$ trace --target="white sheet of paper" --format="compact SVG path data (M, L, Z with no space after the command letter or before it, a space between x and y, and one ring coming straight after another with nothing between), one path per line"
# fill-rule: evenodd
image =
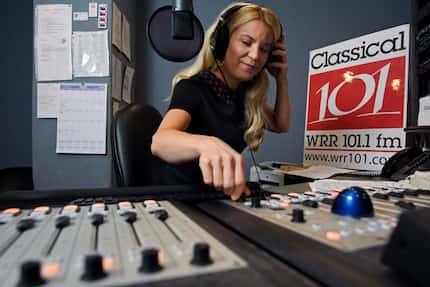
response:
M96 2L89 2L89 10L88 8L89 17L97 17L97 15L98 3Z
M72 80L72 54L71 47L72 25L72 5L55 4L51 5L37 5L35 11L35 61L36 79L39 81Z
M131 103L132 84L135 70L132 67L128 66L127 66L126 70L125 70L123 82L122 93L122 98L125 102L130 103Z
M37 83L37 118L57 118L59 106L59 99L60 83Z
M313 165L301 170L296 170L285 172L288 174L294 175L301 176L314 179L321 179L328 178L334 175L339 174L347 173L351 173L354 171L349 169L344 169L330 166L320 165Z
M129 22L123 13L122 22L122 42L121 40L122 51L127 57L130 61L131 59L130 40L130 26Z
M93 154L106 154L106 148L107 95L107 84L94 84L88 83L84 84L74 83L69 84L60 84L60 107L57 124L57 138L56 153Z
M426 95L428 96L422 97L419 100L419 105L418 122L418 126L430 126L430 95Z
M122 49L122 14L115 2L113 2L112 19L112 44L116 46L121 52Z
M98 77L109 76L109 60L108 37L108 33L107 29L102 31L92 32L73 32L73 73L75 77Z
M118 100L119 101L121 101L122 94L122 90L123 70L123 66L121 61L114 55L116 54L112 54L112 97Z

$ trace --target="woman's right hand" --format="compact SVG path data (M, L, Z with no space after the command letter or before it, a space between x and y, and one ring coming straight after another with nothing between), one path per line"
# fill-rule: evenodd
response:
M246 183L244 168L244 162L243 157L227 144L218 138L210 136L202 136L199 148L199 164L205 184L212 185L217 189L222 190L225 194L230 196L234 200L238 200L243 192L249 197L250 193Z

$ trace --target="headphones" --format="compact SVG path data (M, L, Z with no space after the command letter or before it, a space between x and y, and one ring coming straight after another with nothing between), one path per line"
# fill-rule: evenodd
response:
M229 44L230 36L229 31L226 25L226 20L233 14L242 8L249 5L237 5L232 7L226 11L220 16L214 31L211 35L210 40L210 46L215 60L222 60L224 57L227 50ZM269 57L268 61L275 61L275 60L270 51ZM282 33L282 26L280 23L281 35Z

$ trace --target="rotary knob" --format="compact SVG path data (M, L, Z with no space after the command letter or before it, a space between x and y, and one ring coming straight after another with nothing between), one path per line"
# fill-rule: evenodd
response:
M194 245L193 252L193 257L191 261L192 266L193 265L202 266L208 265L213 263L213 261L210 257L210 248L208 244L204 242L199 242Z
M27 287L40 285L44 283L45 283L45 281L42 277L40 272L41 266L40 262L38 261L29 261L22 263L20 271L20 279L17 285L19 287Z
M292 217L291 221L295 223L302 223L306 222L305 218L304 217L304 213L303 209L295 208L297 209L293 209Z
M151 273L156 272L162 269L162 267L159 263L158 255L159 251L158 249L154 248L147 248L142 251L142 260L141 265L139 269L139 272L147 273Z
M261 200L259 195L258 194L254 196L251 199L251 207L256 208L260 208L261 206Z
M84 261L84 273L81 278L82 280L87 281L93 281L101 279L107 276L107 273L104 271L103 266L103 259L101 255L97 254L89 254L91 255L86 255Z

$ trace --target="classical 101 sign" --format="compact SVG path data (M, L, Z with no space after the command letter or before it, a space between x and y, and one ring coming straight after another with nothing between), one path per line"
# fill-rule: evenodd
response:
M406 111L409 29L409 24L396 27L353 39L316 50L310 52L306 122L304 144L304 164L322 164L350 168L373 170L380 170L387 159L394 153L404 147L405 137L403 129L406 123Z

